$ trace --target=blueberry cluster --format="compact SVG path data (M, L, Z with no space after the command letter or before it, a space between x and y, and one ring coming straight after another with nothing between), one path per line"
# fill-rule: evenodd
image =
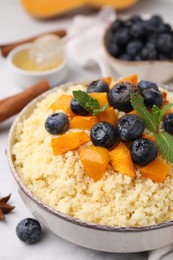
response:
M133 15L129 20L124 20L116 19L111 25L106 35L106 46L110 54L115 57L121 60L131 61L154 60L173 60L173 32L171 26L163 21L162 17L158 15L153 15L149 20L143 20L139 15Z

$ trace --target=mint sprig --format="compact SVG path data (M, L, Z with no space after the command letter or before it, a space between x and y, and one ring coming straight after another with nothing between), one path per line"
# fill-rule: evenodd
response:
M104 104L100 109L100 105L97 99L93 98L88 95L89 94L85 92L80 90L76 90L78 91L73 91L73 95L76 101L78 101L81 106L87 111L91 113L95 116L96 116L100 113L106 110L107 106L107 104Z
M154 136L156 140L157 145L162 154L166 159L168 161L172 163L173 163L173 136L166 132L160 132L159 127L162 121L164 115L168 108L170 108L173 104L171 103L165 105L161 110L158 106L154 105L151 110L151 113L148 111L145 105L143 97L140 94L136 93L131 93L130 97L131 103L133 107L137 112L140 116L144 122L146 128L150 131L154 133Z

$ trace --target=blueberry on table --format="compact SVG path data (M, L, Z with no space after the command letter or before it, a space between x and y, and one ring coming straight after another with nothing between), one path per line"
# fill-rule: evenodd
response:
M144 97L144 102L147 107L152 108L154 104L155 105L159 107L163 104L163 98L162 94L158 91L154 89L147 89L142 92L143 99Z
M105 122L100 122L96 124L92 127L90 134L91 139L92 143L96 146L99 146L104 147L108 149L113 147L115 145L117 138L116 130L115 129L113 125L109 123Z
M149 89L153 89L157 91L159 90L157 84L151 81L142 80L138 82L138 88L141 94L144 90Z
M127 115L125 115L119 119L116 125L117 135L118 133L119 138L123 141L133 141L141 137L143 133L145 128L144 123L138 116L131 114Z
M111 106L112 106L120 111L127 112L129 112L133 110L133 108L130 101L130 93L134 93L138 91L136 86L128 82L121 82L123 83L116 84L110 91L108 95L109 102Z
M45 128L49 133L54 135L63 133L64 132L68 129L69 124L69 120L67 116L62 112L57 112L59 113L55 113L48 116L45 122Z
M165 116L167 117L165 117L163 122L165 131L171 134L173 134L173 113L170 113Z
M84 109L79 103L80 102L76 101L74 98L71 100L70 107L74 114L75 114L79 115L84 116L89 114L89 112Z
M20 240L28 244L33 244L39 241L41 237L41 227L40 223L36 220L31 218L26 218L19 222L16 228L16 233Z
M142 138L135 140L132 144L130 150L131 156L133 161L139 165L144 166L148 164L153 161L157 157L158 153L158 151L157 147L154 142L148 139Z
M101 80L95 80L93 81L88 85L87 90L88 93L99 92L107 92L108 94L109 90L109 87L107 83L105 81Z

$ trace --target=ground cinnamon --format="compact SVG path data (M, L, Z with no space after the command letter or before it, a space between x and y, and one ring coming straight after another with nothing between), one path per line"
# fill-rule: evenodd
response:
M23 44L32 42L34 40L39 36L43 35L46 33L42 34L41 34L31 38L26 39L21 41L15 42L11 44L3 45L1 45L1 52L4 57L6 57L11 50L18 46ZM54 34L60 37L64 37L66 35L66 31L64 30L56 30L58 31L53 31L48 33Z
M47 81L46 80L42 80L36 84L17 94L13 96L0 100L0 122L1 122L7 119L21 111L24 107L26 105L33 99L42 93L50 89L50 87Z

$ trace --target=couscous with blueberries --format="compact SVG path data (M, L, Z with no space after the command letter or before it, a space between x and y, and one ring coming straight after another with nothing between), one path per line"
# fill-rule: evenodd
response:
M173 166L172 162L173 152L170 147L173 141L173 116L171 104L173 100L172 93L161 89L155 83L148 81L138 81L137 76L133 75L112 83L110 78L105 78L93 81L88 85L74 84L67 89L57 88L46 95L42 100L38 102L35 108L27 118L23 118L17 125L15 135L15 143L12 148L15 167L20 178L32 193L43 202L56 210L83 221L102 225L115 226L129 226L134 227L161 223L173 219Z

